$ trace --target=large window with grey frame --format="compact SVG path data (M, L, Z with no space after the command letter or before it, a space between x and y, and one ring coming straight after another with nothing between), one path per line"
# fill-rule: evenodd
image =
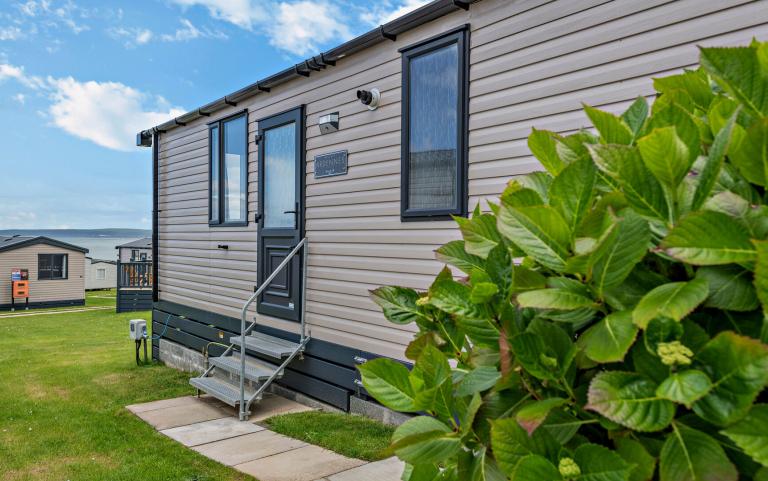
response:
M209 224L217 226L247 225L247 182L248 178L247 163L247 113L243 112L217 121L209 124L209 157L210 161L209 192Z
M68 254L38 254L38 280L64 280L68 278Z
M467 208L467 65L467 55L468 33L465 27L401 50L402 56L402 95L401 212L402 220L440 220L452 215L465 215Z

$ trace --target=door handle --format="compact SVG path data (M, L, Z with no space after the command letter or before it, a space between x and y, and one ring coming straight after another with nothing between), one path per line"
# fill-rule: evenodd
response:
M297 212L297 210L288 210L283 212L285 213L283 214L293 213L291 214L296 214Z

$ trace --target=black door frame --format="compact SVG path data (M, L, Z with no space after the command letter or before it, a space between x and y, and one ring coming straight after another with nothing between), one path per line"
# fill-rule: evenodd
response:
M304 104L287 111L258 120L259 145L258 150L258 198L257 237L258 255L257 260L258 282L260 286L270 273L265 271L265 248L270 246L263 241L263 231L267 229L267 238L281 239L285 242L290 242L288 250L295 246L304 236L305 225L305 183L306 167L305 158L306 154L305 143L305 113ZM264 178L265 170L264 165L265 157L264 152L265 140L264 131L285 125L290 123L295 123L297 131L296 140L296 177L295 181L296 191L296 223L294 229L279 228L265 229L264 224ZM293 299L294 308L292 309L264 301L265 295L269 295L268 287L257 301L257 312L292 321L299 321L301 316L302 301L301 296L301 277L303 268L302 261L302 255L297 254L286 269L291 285L291 291L295 292Z

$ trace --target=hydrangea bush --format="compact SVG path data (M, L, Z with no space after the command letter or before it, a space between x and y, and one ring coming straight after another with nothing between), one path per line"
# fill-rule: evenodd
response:
M382 287L371 293L391 323L418 325L418 333L405 352L413 369L390 359L374 359L360 367L364 387L375 399L394 410L418 414L396 430L390 450L407 463L404 480L625 481L705 481L768 480L768 362L768 206L768 43L755 43L743 48L701 48L701 68L653 81L658 94L651 108L641 96L620 117L585 105L584 110L596 129L566 136L534 129L527 144L546 170L514 179L486 213L477 208L470 218L456 218L463 238L438 248L437 257L448 265L425 293L402 287Z

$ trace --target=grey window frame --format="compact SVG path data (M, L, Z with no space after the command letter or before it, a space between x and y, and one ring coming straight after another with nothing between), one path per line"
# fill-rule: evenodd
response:
M208 176L209 188L208 192L209 208L208 219L210 227L248 226L248 111L244 110L208 123L209 142L208 153ZM245 209L243 220L235 221L225 221L224 174L224 153L225 145L224 124L242 117L245 118L245 144L244 149L245 155L242 164L241 188L245 195ZM214 207L212 196L212 176L213 172L212 165L213 160L212 149L212 136L214 128L218 128L218 203ZM218 220L211 219L215 208L218 215Z
M466 216L468 207L468 129L469 65L469 25L463 25L440 35L422 41L399 50L402 55L402 84L401 168L401 221L448 220L452 215ZM456 43L458 47L457 84L457 133L456 197L457 203L456 208L432 209L409 209L410 156L410 62L414 58Z
M69 272L68 259L68 254L52 253L40 253L38 255L37 276L38 280L67 280ZM50 265L53 266L53 259L58 256L63 257L62 270L64 273L63 277L52 277L53 268L50 269L51 277L41 277L40 263L41 265L40 259L44 257L50 257Z

